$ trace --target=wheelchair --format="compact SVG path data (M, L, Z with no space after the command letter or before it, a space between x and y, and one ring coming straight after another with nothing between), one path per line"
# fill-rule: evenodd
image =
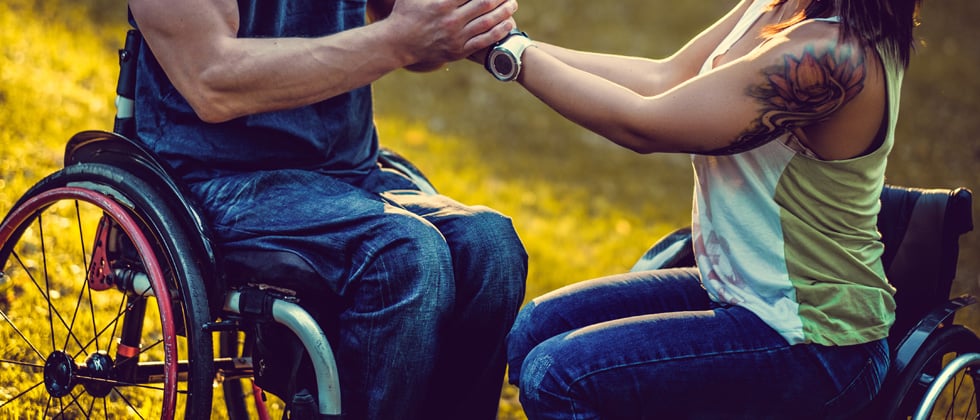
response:
M977 302L974 296L949 297L959 254L959 237L973 229L971 191L965 188L947 189L919 189L885 184L882 192L878 226L884 245L883 264L890 283L896 287L896 320L890 331L888 339L892 361L879 394L854 419L877 419L980 418L978 411L977 369L980 365L980 338L967 327L953 323L955 312ZM631 271L676 267L690 267L695 265L690 227L677 230L659 240L635 264Z
M218 394L230 418L269 418L262 388L247 381L275 368L275 359L254 355L256 326L268 322L287 328L299 340L317 379L313 399L318 418L341 418L342 410L338 374L329 340L304 300L304 285L319 283L312 268L290 255L262 252L223 253L213 242L209 229L185 190L152 153L133 140L132 111L134 59L140 44L139 34L131 30L121 54L116 123L112 131L87 131L76 134L66 145L64 168L39 181L12 206L0 226L0 417L72 417L209 418ZM897 288L898 316L890 337L893 361L880 394L857 416L861 419L924 418L939 411L977 417L976 367L980 364L980 339L966 327L952 323L956 311L976 302L972 296L949 298L958 252L958 237L972 229L972 195L967 189L927 190L885 186L878 226L885 244L884 261L889 278ZM637 263L634 270L694 265L689 229L682 229L658 241ZM395 152L382 150L379 163L412 178L423 190L436 191L422 173Z
M153 153L134 140L132 108L135 82L135 60L142 41L138 32L132 29L120 54L120 74L117 87L117 114L113 131L88 131L75 134L66 145L64 168L40 180L13 205L0 227L0 417L69 417L210 418L216 388L220 387L230 419L269 418L264 391L255 385L248 387L244 380L273 374L284 365L272 354L260 359L253 358L257 325L276 324L289 331L301 345L316 375L311 418L340 418L342 411L337 369L330 343L302 296L323 296L323 290L309 290L322 282L311 266L292 254L264 251L223 253L215 246L208 228L188 194ZM378 161L384 169L399 171L427 191L436 191L418 168L393 151L382 148Z

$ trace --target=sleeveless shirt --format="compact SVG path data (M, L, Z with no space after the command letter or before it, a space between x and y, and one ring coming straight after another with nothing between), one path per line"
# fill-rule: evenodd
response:
M894 288L887 282L881 261L883 248L876 224L887 156L893 145L903 68L883 54L888 94L884 143L872 152L852 159L830 161L814 158L789 134L751 150L732 155L716 156L692 155L695 178L692 230L696 257L704 287L715 302L741 306L751 310L792 344L852 345L885 338L894 319ZM772 0L755 0L732 32L709 57L700 72L711 72L715 57L726 52L758 20Z
M139 139L170 164L185 181L191 182L233 172L285 169L307 169L341 177L358 176L367 173L376 163L378 143L374 122L370 86L365 86L318 103L293 109L251 115L216 124L202 122L169 80L144 42L139 56L136 90L136 126ZM366 0L323 1L319 0L238 0L240 16L239 37L315 37L328 35L364 25Z

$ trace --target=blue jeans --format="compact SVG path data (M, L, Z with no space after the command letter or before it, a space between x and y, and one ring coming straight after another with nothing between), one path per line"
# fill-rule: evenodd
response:
M325 310L334 316L323 325L331 339L338 364L344 415L351 419L438 418L495 419L505 368L505 338L523 300L528 257L509 219L486 207L465 206L444 196L419 193L411 182L397 174L379 169L360 179L342 180L312 171L284 170L228 174L190 185L202 205L220 243L226 249L260 249L293 251L319 271L332 295L318 300L339 306Z
M508 339L509 381L520 386L520 400L529 419L704 419L831 418L843 416L863 407L878 392L889 363L887 342L882 340L856 346L830 347L812 344L791 345L750 311L740 307L720 306L711 302L700 284L696 268L629 273L570 285L533 300L522 309Z

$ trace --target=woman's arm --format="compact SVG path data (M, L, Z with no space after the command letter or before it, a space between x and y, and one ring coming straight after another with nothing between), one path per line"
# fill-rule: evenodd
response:
M643 95L597 75L576 68L551 55L545 49L529 48L523 55L524 68L518 80L531 92L564 116L622 146L641 153L660 152L677 152L723 154L740 152L772 140L788 130L795 131L826 122L840 109L850 105L865 130L853 136L870 145L876 128L880 126L883 104L879 99L883 96L882 79L875 65L871 72L876 77L868 78L870 62L875 63L873 52L853 44L838 44L837 25L823 22L808 22L770 40L748 55L655 95ZM854 150L864 150L860 144L836 144L830 148L819 147L834 154L850 154ZM861 95L870 79L874 84L873 94Z
M670 57L658 60L634 57L577 51L536 41L535 45L563 63L621 85L642 95L653 95L661 93L695 76L708 56L732 29L751 4L750 0L743 0L725 16L703 31Z

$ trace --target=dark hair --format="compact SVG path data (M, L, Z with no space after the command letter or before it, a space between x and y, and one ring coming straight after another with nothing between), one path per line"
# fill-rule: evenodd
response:
M842 26L842 39L856 39L867 46L880 48L882 52L907 67L914 45L913 28L918 25L918 11L921 0L813 0L804 10L786 22L777 24L770 28L772 32L777 32L807 19L833 16L837 10ZM775 7L785 3L789 0L774 0L771 7Z

